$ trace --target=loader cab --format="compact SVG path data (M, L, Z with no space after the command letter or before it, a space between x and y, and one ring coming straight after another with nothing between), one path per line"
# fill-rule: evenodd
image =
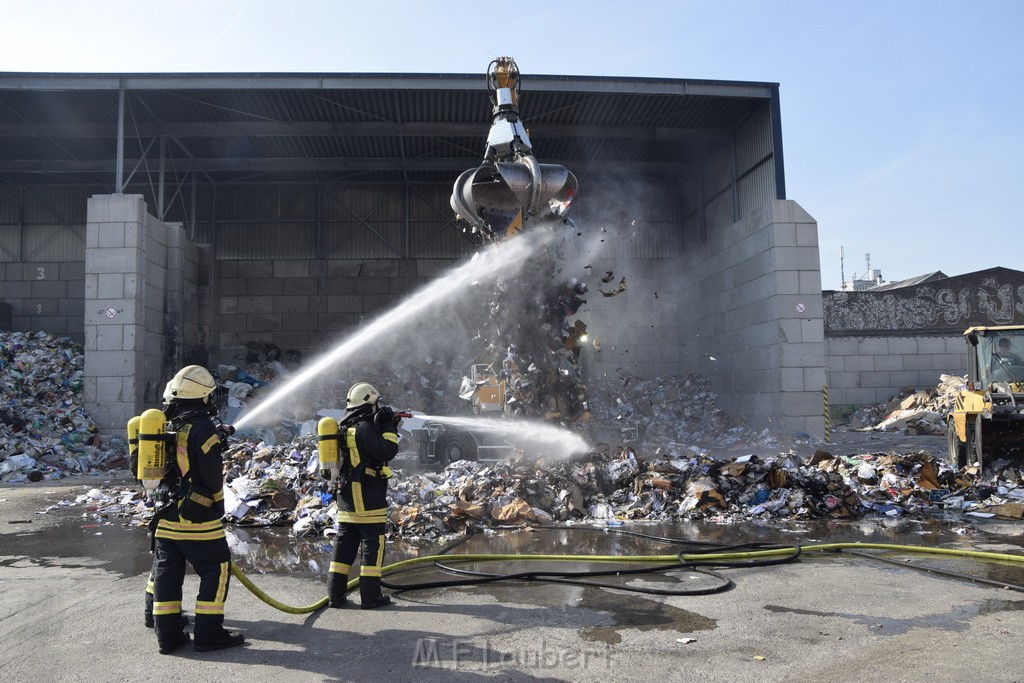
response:
M973 327L966 330L963 335L967 343L967 381L956 396L947 417L947 436L949 460L955 467L974 463L983 468L987 460L993 457L1012 456L1018 459L1024 451L1024 324L1015 326Z
M969 362L969 373L986 387L993 382L1006 382L1013 383L1024 382L1024 328L995 328L986 330L982 329L968 336L975 350L972 360L975 367L973 373Z

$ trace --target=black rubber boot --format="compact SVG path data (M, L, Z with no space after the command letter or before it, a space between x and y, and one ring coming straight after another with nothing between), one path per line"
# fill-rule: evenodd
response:
M361 609L375 609L387 605L391 603L391 597L384 595L378 595L377 597L368 599L364 598L361 602Z
M160 654L169 654L175 651L183 645L187 644L190 640L189 634L183 631L180 626L180 614L171 614L167 615L159 615L155 617L155 628L157 637L158 647Z
M222 630L220 634L212 638L205 638L201 641L197 639L194 646L194 650L198 652L204 652L223 649L242 645L245 641L244 634Z
M391 603L390 597L382 595L381 590L381 581L379 577L364 577L360 577L360 587L361 609L374 609Z

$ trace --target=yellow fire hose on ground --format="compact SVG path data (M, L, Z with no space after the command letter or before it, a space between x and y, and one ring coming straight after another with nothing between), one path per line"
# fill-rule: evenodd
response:
M386 576L401 570L423 564L453 560L485 562L498 561L563 562L587 562L637 564L674 564L690 562L708 563L766 559L789 556L802 552L833 552L847 550L880 550L1014 563L1024 566L1024 555L982 551L948 549L923 546L874 543L860 543L846 542L784 547L761 550L733 552L660 555L632 555L624 556L602 555L510 554L447 554L423 556L404 560L383 567L381 575ZM290 606L270 597L253 583L233 562L230 569L235 577L263 602L281 611L293 614L307 614L326 607L328 600L327 596L307 606ZM355 578L347 583L350 590L358 586L359 580Z

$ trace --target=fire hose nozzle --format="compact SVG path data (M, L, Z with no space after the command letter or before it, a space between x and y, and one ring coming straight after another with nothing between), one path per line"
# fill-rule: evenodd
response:
M409 418L413 417L413 413L408 411L404 411L406 412L396 412L394 413L394 417L399 418Z

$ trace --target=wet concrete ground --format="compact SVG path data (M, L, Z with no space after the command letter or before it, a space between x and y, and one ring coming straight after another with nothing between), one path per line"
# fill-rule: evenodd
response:
M228 603L228 626L243 630L251 642L242 649L199 655L186 648L173 657L157 656L153 633L141 627L142 592L151 561L145 530L121 527L121 520L101 521L75 507L37 516L36 511L104 482L92 479L0 487L0 614L0 665L12 680L160 680L201 677L306 680L650 680L654 678L677 680L1020 680L1017 638L1024 626L1024 594L915 570L923 566L1024 587L1024 565L894 553L899 567L852 555L806 554L799 562L780 566L723 570L735 587L719 594L671 597L572 585L533 582L398 592L395 606L379 611L329 610L310 615L289 615L267 607L235 581ZM1024 554L1024 524L942 514L924 517L873 517L851 522L763 524L652 524L479 534L451 553L667 554L698 551L700 544L878 542ZM322 596L330 546L325 539L291 539L285 529L234 529L232 543L236 562L267 592L289 604L307 605ZM708 587L716 580L689 569L667 573L603 579L633 588L670 589ZM836 453L887 451L923 451L921 437L857 435L826 447ZM452 580L452 576L430 566L392 577L401 582ZM395 542L389 545L387 562L437 550ZM504 562L497 571L510 572L538 568L527 562ZM186 577L185 605L190 610L197 584L193 575ZM473 563L468 569L495 571L490 563ZM561 569L608 566L582 562Z

